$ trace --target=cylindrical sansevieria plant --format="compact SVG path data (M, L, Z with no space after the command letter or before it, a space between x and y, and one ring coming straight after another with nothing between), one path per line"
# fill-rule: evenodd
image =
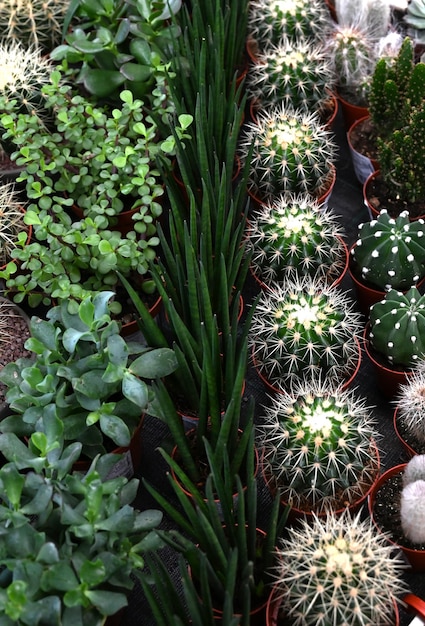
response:
M371 408L367 406L364 399L356 396L354 391L344 391L331 384L307 379L294 386L291 393L276 394L267 407L258 430L258 443L264 454L264 468L266 479L280 489L281 499L299 511L321 513L332 510L336 511L358 504L367 494L379 472L379 459L376 442L378 436Z
M263 111L258 116L256 123L249 123L241 141L240 153L243 162L250 156L250 165L248 185L249 190L262 201L268 201L283 193L308 193L318 198L330 187L334 174L333 168L336 157L336 147L332 132L321 125L319 115L315 112L309 113L283 106L277 106L268 111Z
M312 197L305 194L293 195L278 196L273 203L264 204L250 218L247 233L247 250L251 255L251 266L253 274L266 286L307 275L322 278L327 284L331 284L341 276L345 267L346 247L343 241L344 229L331 209L322 206Z
M0 31L3 37L11 41L20 41L25 48L31 45L35 45L47 52L51 51L61 40L64 19L70 0L0 0Z
M336 287L328 287L320 280L305 277L299 280L287 281L281 285L275 285L261 294L252 320L250 338L253 354L254 362L259 372L271 385L279 390L285 391L300 380L320 377L338 383L344 383L356 368L359 358L359 344L358 339L361 328L361 315L354 310L354 303L347 294Z
M315 518L312 523L301 521L299 526L288 529L288 536L280 540L277 551L278 556L275 574L277 588L276 593L280 599L286 622L294 626L322 626L330 624L341 626L394 626L399 623L396 617L396 603L408 591L403 575L406 565L402 557L394 554L394 550L384 534L378 533L370 519L362 520L360 514L353 516L346 512L340 516L329 514L324 520Z

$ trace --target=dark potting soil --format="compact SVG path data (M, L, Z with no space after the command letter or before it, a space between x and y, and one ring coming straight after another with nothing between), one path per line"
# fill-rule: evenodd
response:
M416 219L420 217L425 217L425 201L408 202L398 199L389 197L388 186L379 176L371 180L368 185L368 190L367 197L368 201L375 210L379 212L383 209L387 210L390 216L396 217L403 211L408 211L411 218Z
M396 422L398 431L403 440L418 454L425 454L425 441L421 441L409 431L406 427L405 421L397 412Z
M2 327L1 332L0 355L0 370L8 363L14 361L20 357L30 357L32 353L24 348L24 343L30 336L30 332L26 320L18 314L11 308L9 314L5 312L5 326ZM0 382L0 403L4 402L7 389L4 384Z
M377 142L376 133L370 119L368 118L355 126L350 132L350 141L353 148L361 154L371 159L378 160Z

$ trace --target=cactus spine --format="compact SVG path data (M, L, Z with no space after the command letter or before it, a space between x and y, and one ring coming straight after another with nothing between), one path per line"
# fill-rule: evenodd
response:
M0 185L0 266L5 265L11 258L13 249L20 244L24 245L27 239L28 233L28 227L24 222L24 213L21 209L17 193L11 183Z
M406 383L400 386L397 396L396 403L398 410L398 417L403 423L405 430L421 444L425 445L425 361L421 359L417 361Z
M0 33L10 41L19 41L26 47L33 45L39 47L47 53L60 43L64 17L69 5L69 0L0 0Z
M415 455L408 463L403 474L403 487L401 492L400 511L401 524L404 535L414 544L420 545L425 543L425 455Z

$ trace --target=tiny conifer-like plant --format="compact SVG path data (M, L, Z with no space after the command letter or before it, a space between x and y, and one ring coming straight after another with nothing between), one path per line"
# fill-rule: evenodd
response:
M370 519L362 521L358 513L354 518L347 512L340 516L330 514L323 520L315 518L312 525L303 520L298 528L288 528L288 538L283 538L277 551L279 558L275 573L285 615L293 626L322 626L330 624L349 626L387 626L395 623L395 603L406 591L406 585L402 577L406 565L400 556L394 555L392 546L388 543L385 535L376 532Z
M282 500L299 510L318 513L328 510L339 510L354 504L364 496L373 484L379 470L379 459L375 441L378 436L371 409L362 398L356 396L353 391L339 390L331 384L305 380L294 386L291 394L276 394L267 408L262 422L258 429L258 445L264 452L264 466L266 478L280 490Z
M425 360L419 359L413 368L405 384L400 385L396 398L397 414L397 418L402 421L405 431L409 434L419 443L425 445Z
M4 37L11 41L19 41L26 47L34 45L47 52L52 50L54 46L60 43L64 18L69 4L69 0L0 0L0 31Z
M11 259L11 255L14 248L20 245L24 245L28 237L28 227L24 222L24 212L18 199L18 194L11 183L0 185L0 267L4 265Z

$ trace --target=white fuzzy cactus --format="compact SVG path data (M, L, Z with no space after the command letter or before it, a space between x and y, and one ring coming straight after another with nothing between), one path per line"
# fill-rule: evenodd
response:
M403 473L403 486L401 494L400 507L400 512L401 524L405 537L413 543L418 545L425 544L425 455L415 455L407 464Z
M398 418L402 420L406 432L411 434L418 442L425 444L425 361L421 358L415 365L405 384L401 385L398 391L395 402L398 408ZM424 468L424 478L425 476L425 466Z

